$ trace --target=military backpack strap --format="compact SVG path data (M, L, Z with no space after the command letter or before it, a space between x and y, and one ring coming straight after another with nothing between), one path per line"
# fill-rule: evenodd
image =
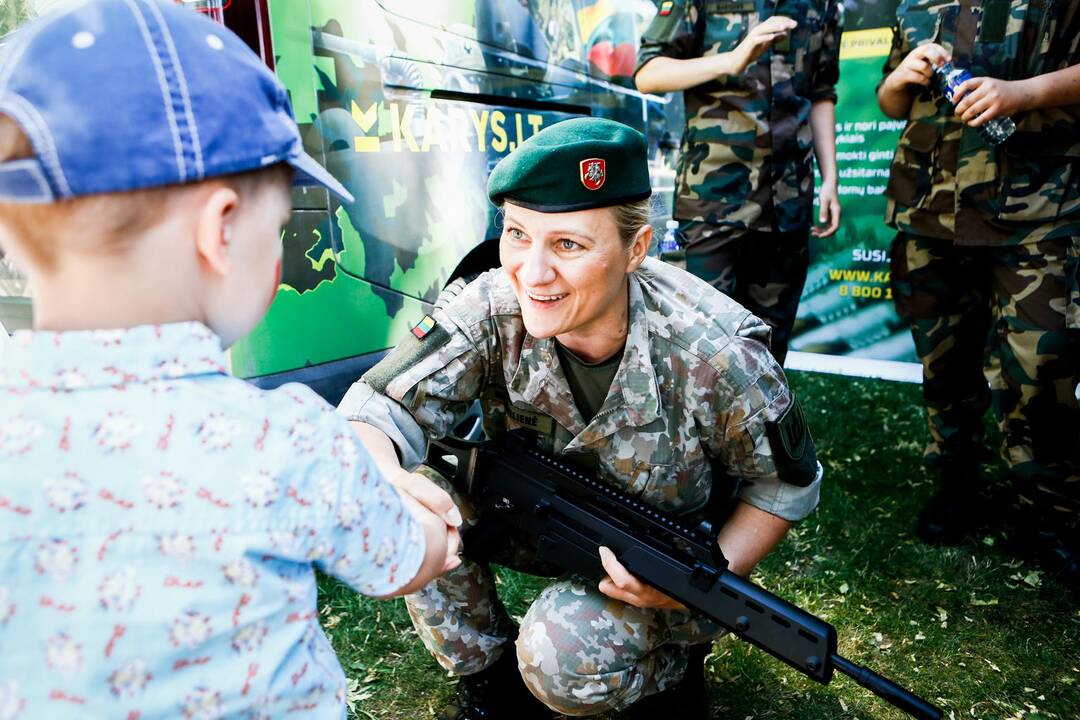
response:
M813 483L817 476L817 461L815 447L804 414L798 401L793 392L791 404L776 421L767 421L765 425L778 475L782 481L795 486L806 487Z

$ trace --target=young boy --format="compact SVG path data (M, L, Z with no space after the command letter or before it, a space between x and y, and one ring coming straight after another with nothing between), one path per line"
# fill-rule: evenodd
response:
M152 0L94 0L27 25L8 42L0 59L0 243L27 276L35 293L35 332L17 332L0 363L0 718L345 717L345 678L317 619L315 566L371 596L410 593L456 563L458 512L444 492L414 476L392 478L400 492L379 474L346 421L302 385L265 393L227 375L222 350L258 322L279 282L280 232L290 213L290 178L323 185L348 202L345 189L303 152L284 90L237 37L197 14Z

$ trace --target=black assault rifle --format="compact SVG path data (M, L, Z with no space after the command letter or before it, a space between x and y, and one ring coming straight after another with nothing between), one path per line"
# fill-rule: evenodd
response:
M474 443L449 438L432 443L427 462L447 476L478 505L483 521L466 532L463 542L468 555L470 539L482 546L493 542L492 528L535 538L540 559L576 574L597 579L606 575L599 560L598 546L607 546L631 573L821 684L829 684L836 669L911 716L923 720L941 720L943 711L893 682L838 655L836 630L830 624L729 571L711 524L704 520L694 528L662 513L538 449L529 435L512 432L497 440Z

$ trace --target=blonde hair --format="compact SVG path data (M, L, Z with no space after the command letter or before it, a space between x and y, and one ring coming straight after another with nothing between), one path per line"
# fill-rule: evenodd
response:
M195 187L208 180L184 185L171 185L123 192L105 193L60 200L48 204L0 203L0 223L14 236L30 262L46 272L56 265L57 250L62 241L66 246L83 245L101 253L123 252L142 234L159 223L178 193ZM291 183L292 169L283 162L266 168L213 178L229 185L243 198L253 196L264 185L277 182ZM0 114L0 163L34 157L33 147L25 133L10 117ZM103 158L103 162L111 162L111 158Z
M638 201L611 207L620 238L627 247L633 244L634 239L642 228L650 224L652 212L652 197Z

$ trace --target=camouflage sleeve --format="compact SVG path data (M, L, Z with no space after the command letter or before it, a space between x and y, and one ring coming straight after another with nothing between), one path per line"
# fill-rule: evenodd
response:
M442 296L437 300L430 327L423 322L418 327L423 331L410 333L381 361L352 386L338 406L338 412L353 421L365 422L379 428L391 439L398 451L402 466L410 469L419 465L426 455L428 438L444 437L464 418L472 403L483 391L488 361L482 349L488 344L470 336L471 327L463 327L454 321L454 306L461 302L478 303L475 290L452 299ZM461 288L446 289L455 295Z
M801 407L788 386L782 370L768 351L769 329L764 323L749 314L731 342L714 356L710 363L719 375L713 407L720 408L706 441L709 452L724 463L729 473L742 481L738 496L741 501L789 521L798 521L807 516L818 504L822 472Z
M647 63L654 58L660 56L682 59L698 57L702 53L697 25L698 11L694 0L665 0L658 6L658 12L642 36L634 76Z
M897 69L910 50L907 43L905 35L897 23L893 28L893 35L891 49L883 66L881 79L880 79L876 89L880 90L881 84L893 71Z
M826 100L836 103L837 99L836 85L839 79L839 60L842 29L842 5L840 0L835 0L829 3L825 18L821 47L814 65L808 99L814 102Z

